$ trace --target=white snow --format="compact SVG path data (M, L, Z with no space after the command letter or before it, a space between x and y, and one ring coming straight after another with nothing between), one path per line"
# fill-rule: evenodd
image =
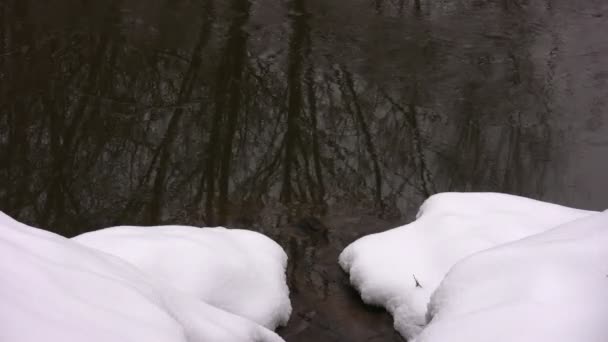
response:
M287 255L277 243L262 234L253 231L221 228L202 228L182 226L133 227L123 226L91 232L72 238L80 243L116 256L131 263L148 274L210 304L227 311L247 318L272 330L287 323L291 312L289 293L285 277Z
M396 329L405 337L416 342L530 342L541 341L564 342L606 342L608 338L608 214L574 209L515 196L491 193L446 193L433 196L423 204L415 222L389 231L364 237L347 247L340 256L340 263L366 303L384 306L394 317ZM286 323L291 311L285 277L286 255L275 242L256 232L218 228L199 228L179 226L110 228L68 239L18 222L0 212L0 341L21 342L55 341L76 342L200 342L283 341L271 329Z
M540 341L563 342L608 342L608 254L608 211L578 220L528 238L478 253L456 264L449 273L433 296L429 310L432 321L418 337L416 342L491 342L536 342Z
M393 316L396 330L407 339L417 336L425 325L427 308L431 296L452 266L467 256L480 251L545 231L558 225L591 215L595 212L574 209L511 195L492 193L443 193L431 197L421 206L415 222L384 232L363 237L347 247L340 256L340 263L343 269L350 274L350 282L359 291L364 302L385 307Z
M142 342L192 342L215 341L221 342L260 341L278 342L283 340L272 331L246 318L233 314L209 304L190 294L147 274L119 258L49 232L27 226L16 221L0 212L0 341L23 342L55 341L70 342ZM183 268L189 267L188 260L184 260Z

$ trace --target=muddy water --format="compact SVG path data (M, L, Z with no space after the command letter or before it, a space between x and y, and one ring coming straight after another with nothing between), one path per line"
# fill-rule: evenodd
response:
M602 0L440 0L333 0L225 0L164 0L58 1L0 0L0 209L24 221L69 236L115 224L154 224L225 225L260 230L281 242L291 256L289 273L295 310L292 321L281 333L290 341L398 341L389 316L360 302L336 264L337 253L354 238L407 222L425 197L440 191L502 191L589 209L605 209L608 205L608 38L608 5Z

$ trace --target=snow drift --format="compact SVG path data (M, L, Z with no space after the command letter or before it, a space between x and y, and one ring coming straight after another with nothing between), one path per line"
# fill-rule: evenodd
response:
M0 341L23 342L55 341L70 342L88 341L93 342L145 342L262 341L275 342L283 340L272 331L248 319L220 309L141 271L122 259L85 246L75 241L19 223L0 212L0 304ZM188 261L184 260L183 268L188 268Z
M210 304L227 311L247 318L272 330L287 323L291 312L289 293L285 277L287 255L278 244L260 233L244 230L220 228L201 228L181 226L133 227L123 226L94 231L73 238L80 243L116 256L127 261L146 273Z
M561 224L591 215L595 212L574 209L511 195L492 193L445 193L432 196L422 205L415 221L407 225L384 232L363 237L347 247L340 256L340 263L343 269L350 274L350 282L359 291L364 302L385 307L393 316L396 330L409 340L417 335L426 324L427 307L431 296L452 266L464 258L480 251L542 232Z
M476 254L455 265L432 297L429 312L430 323L415 342L491 342L535 342L540 341L563 342L581 341L590 342L606 342L608 338L608 212L604 212L559 227L537 235Z

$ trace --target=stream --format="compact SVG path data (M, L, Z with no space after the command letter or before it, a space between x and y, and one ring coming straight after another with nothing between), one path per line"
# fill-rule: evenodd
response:
M279 241L289 256L288 278L294 310L290 324L278 331L288 341L403 341L392 327L392 319L383 309L365 306L336 262L340 251L357 238L410 222L424 199L435 193L449 191L500 191L586 209L605 209L608 198L608 5L605 0L286 0L60 0L54 1L0 0L0 209L19 220L69 237L107 226L173 224L238 227L259 231Z

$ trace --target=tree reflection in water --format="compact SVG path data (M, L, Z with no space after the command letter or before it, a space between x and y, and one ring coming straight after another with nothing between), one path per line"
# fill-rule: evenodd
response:
M281 241L292 256L293 288L310 283L318 292L298 291L301 301L324 301L328 321L360 315L369 321L361 330L330 327L316 330L325 340L370 340L374 324L384 340L396 339L386 318L373 318L375 313L360 313L335 263L339 248L356 237L407 221L424 198L441 191L502 191L594 209L603 209L608 198L602 190L608 169L605 121L608 70L602 61L608 52L601 34L608 29L607 8L599 1L587 0L574 4L564 0L410 1L229 0L117 0L93 3L67 0L46 2L17 0L0 2L0 203L2 210L24 221L69 236L113 224L172 224L244 226L263 231ZM317 336L307 324L323 315L311 309L294 313L297 322L284 332L294 340Z

